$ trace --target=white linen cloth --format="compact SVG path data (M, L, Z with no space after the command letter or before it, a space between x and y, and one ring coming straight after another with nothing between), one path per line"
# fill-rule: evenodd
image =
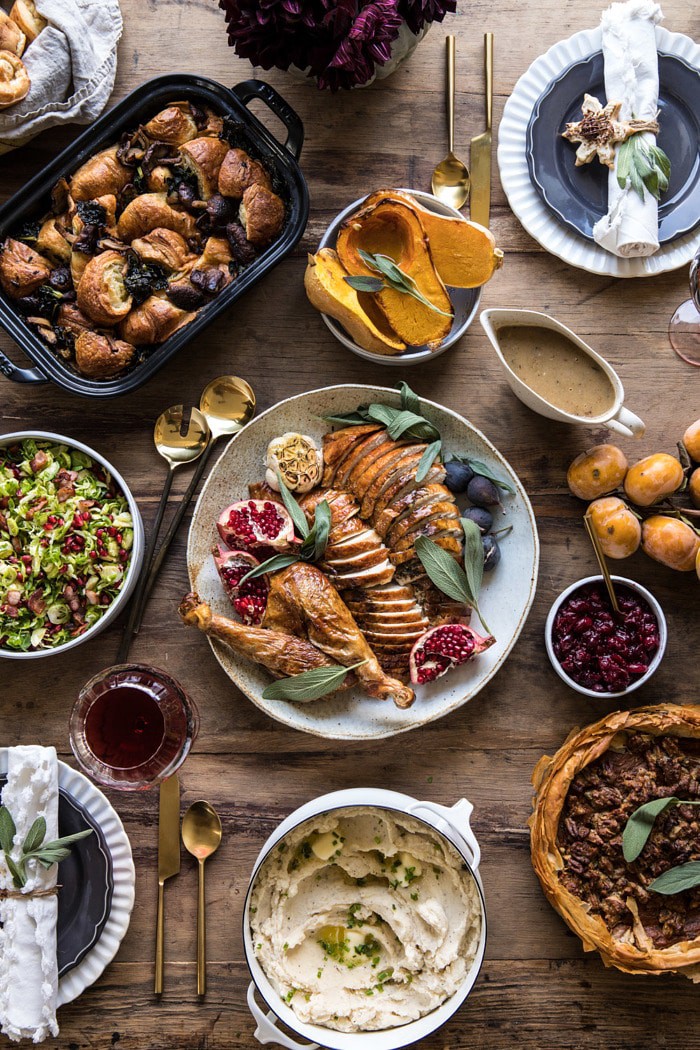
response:
M658 59L654 27L664 18L659 5L650 0L628 0L624 3L614 3L601 15L606 101L622 101L619 120L633 118L655 120L658 107ZM608 175L608 212L594 225L593 236L595 241L605 249L622 258L648 257L658 251L658 201L644 188L644 201L629 185L624 189L619 186L616 175L618 148L615 167ZM645 138L654 144L655 135L644 131Z
M26 49L22 57L31 81L30 91L25 98L0 112L0 154L24 144L46 128L59 123L90 124L104 110L114 85L117 60L117 46L122 30L122 19L118 0L36 0L37 9L49 23Z
M16 1042L23 1037L38 1043L50 1035L58 1035L56 1009L58 982L56 946L57 896L30 897L31 891L51 889L56 886L58 866L54 864L49 870L31 860L27 865L27 882L22 892L27 897L0 899L0 1031ZM56 751L53 747L19 746L9 749L7 782L2 791L2 803L9 810L17 829L12 859L19 857L21 844L35 819L43 815L47 824L45 843L58 838L58 769ZM0 852L0 889L15 891L10 873Z

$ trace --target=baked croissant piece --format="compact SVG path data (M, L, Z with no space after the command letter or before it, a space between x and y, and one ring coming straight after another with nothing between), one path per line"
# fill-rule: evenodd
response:
M23 62L13 50L0 50L0 109L8 107L26 97L30 89L30 79Z
M227 144L217 137L209 136L194 139L183 144L179 149L182 166L196 178L200 199L206 201L218 190L219 172L224 158L229 150Z
M110 327L115 325L129 313L133 300L125 284L128 262L122 253L110 250L97 255L88 262L77 289L77 305L83 313L98 325Z
M119 238L126 243L131 243L134 238L142 237L158 228L174 230L187 240L196 237L197 233L194 216L169 204L165 193L146 193L138 196L125 207L117 222L117 233Z
M285 211L284 202L273 192L260 184L254 184L246 189L243 194L239 212L241 222L244 228L247 240L256 247L261 248L270 244L280 233L284 223Z
M137 346L152 345L163 341L194 318L195 314L175 306L162 292L148 297L143 303L131 310L117 328L120 338Z
M239 148L229 149L225 156L219 172L218 185L219 193L239 200L247 188L257 183L271 192L272 186L270 176L261 163L253 159L243 150Z
M184 101L173 103L158 113L143 126L143 130L148 137L155 141L163 142L177 146L196 138L200 133L188 102Z
M105 194L118 195L131 180L132 175L129 169L120 163L117 157L117 147L113 146L98 153L83 164L75 173L70 181L70 194L75 201L93 200Z
M38 12L33 0L15 0L10 12L9 16L24 34L28 43L32 43L47 25L46 19Z
M75 342L75 352L76 364L81 373L91 378L102 379L112 378L122 373L134 360L136 351L134 346L107 333L98 333L92 330L85 330L79 333Z
M50 276L51 268L47 260L23 242L9 238L5 242L0 258L0 284L5 292L12 298L17 299L31 294Z
M144 262L159 266L171 273L183 270L194 257L189 251L187 244L183 236L176 231L161 227L157 227L143 237L132 240L131 247Z

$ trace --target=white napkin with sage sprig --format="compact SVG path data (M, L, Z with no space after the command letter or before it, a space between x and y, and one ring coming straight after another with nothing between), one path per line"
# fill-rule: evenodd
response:
M0 811L0 1010L0 1031L15 1041L25 1038L37 1043L49 1036L58 1034L56 1011L58 984L57 953L57 863L67 855L69 843L92 832L88 831L58 839L58 763L54 747L19 746L8 749L7 782L2 791Z
M656 45L655 26L664 18L659 5L650 0L629 0L623 3L613 3L603 14L601 19L606 98L622 102L619 121L635 119L655 121L658 109L658 58ZM637 163L632 155L645 147L656 147L656 136L650 132L641 132L616 147L615 164L608 177L608 212L594 225L593 238L601 247L622 258L648 257L658 251L658 200L659 180L646 183L630 170Z

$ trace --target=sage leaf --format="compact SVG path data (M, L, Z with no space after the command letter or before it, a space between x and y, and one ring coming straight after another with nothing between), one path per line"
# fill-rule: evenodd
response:
M284 504L293 520L295 526L302 538L306 538L310 530L309 524L303 511L291 492L287 487L278 469L277 471L278 482L280 486L280 494Z
M378 422L384 423L391 438L397 440L403 436L411 437L417 440L432 442L440 439L440 434L436 427L423 417L410 411L393 409L387 406L378 404L371 404L368 410L371 418Z
M382 279L369 276L351 275L345 275L343 279L354 289L361 292L376 293L386 287L385 283Z
M93 832L91 828L86 830L56 839L44 844L39 852L62 848L90 836Z
M415 543L415 550L428 576L439 590L454 600L469 605L473 605L473 599L464 570L450 554L426 536L417 536Z
M315 519L314 530L316 534L315 539L314 560L318 561L322 558L325 552L330 532L331 524L331 513L329 503L324 499L315 507Z
M292 554L279 554L268 559L259 565L253 568L240 579L239 588L243 583L269 573L276 572L293 564L299 560L299 556Z
M38 849L41 845L45 838L47 829L46 820L42 817L38 817L32 824L22 845L22 853L26 855Z
M470 590L473 597L473 602L477 601L483 579L484 565L484 553L481 533L477 525L469 519L460 518L465 537L464 558L465 572Z
M414 279L403 271L392 258L380 253L371 254L359 249L358 253L365 264L376 272L382 274L393 289L401 293L410 295L435 312L443 316L453 318L453 312L444 311L429 300L420 292Z
M401 397L401 406L403 410L412 412L417 415L420 415L420 400L413 390L411 389L405 381L401 381L398 385L398 389Z
M15 888L20 889L26 884L27 877L22 864L16 864L14 860L6 853L5 858L8 869L12 877Z
M700 860L688 862L670 869L650 883L648 890L664 895L672 895L694 887L700 884Z
M700 801L684 801L674 796L670 796L653 800L639 807L630 815L623 831L622 839L623 857L629 864L638 858L647 842L653 829L656 818L668 809L678 805L700 805Z
M343 427L361 425L363 425L369 421L366 406L360 406L354 412L343 414L323 416L322 419L330 425L335 425Z
M420 460L416 474L416 482L422 482L428 474L433 464L440 454L443 443L439 439L428 445Z
M463 462L470 466L474 473L486 478L491 481L499 487L510 494L515 495L515 489L508 483L497 477L486 465L479 461L470 459L464 459Z
M276 681L267 686L262 694L263 699L270 700L288 700L298 702L309 702L319 699L338 688L344 681L348 674L367 662L361 661L349 667L334 666L315 668L297 675Z
M12 817L8 809L4 806L0 806L0 849L6 853L10 853L13 847L16 831L16 827Z

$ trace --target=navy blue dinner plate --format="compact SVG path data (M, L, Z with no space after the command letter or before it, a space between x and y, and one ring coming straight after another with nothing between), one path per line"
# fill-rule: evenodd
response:
M535 105L527 130L527 161L531 180L539 196L560 221L591 241L593 226L607 211L608 169L595 160L585 166L575 167L575 145L562 138L565 123L581 120L581 105L584 93L589 93L605 104L604 61L602 51L574 63L550 82ZM659 204L659 242L669 243L693 230L700 222L700 72L675 56L659 53L659 143L671 160L670 185Z
M110 912L113 890L113 878L112 861L101 830L87 811L63 790L59 788L59 837L67 836L90 828L94 833L72 845L70 856L59 864L58 879L57 956L59 977L63 976L78 964L99 939ZM7 782L3 774L0 778L0 788Z

